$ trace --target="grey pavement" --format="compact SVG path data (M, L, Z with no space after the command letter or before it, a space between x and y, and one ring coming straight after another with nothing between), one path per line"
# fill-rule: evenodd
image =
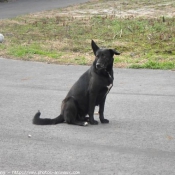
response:
M74 4L87 2L89 0L9 0L9 2L0 2L0 19L10 18L25 14L37 12L41 11L54 9L57 8L65 7L70 5L74 5Z
M110 120L110 124L100 124L96 126L91 125L84 127L69 125L64 123L53 126L37 126L32 124L32 119L36 111L39 109L42 117L56 117L60 111L61 102L66 95L69 89L82 73L88 69L88 66L67 66L50 64L35 62L19 61L0 58L0 112L1 116L0 129L0 173L4 172L7 174L15 174L16 171L28 173L42 171L48 171L43 174L65 173L64 171L75 174L79 171L81 175L145 175L175 175L175 71L153 70L114 69L114 74L115 78L114 85L111 91L108 95L105 108L105 117ZM97 120L99 116L94 116Z

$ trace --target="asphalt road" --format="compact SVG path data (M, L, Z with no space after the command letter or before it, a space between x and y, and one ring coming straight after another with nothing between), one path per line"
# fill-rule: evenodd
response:
M86 2L89 0L9 0L9 2L0 2L0 19L10 18L18 16L24 14L32 13L41 11L53 9L57 8L66 7L66 6L75 4L80 3Z
M145 175L175 175L175 71L151 70L114 69L115 77L114 85L107 98L105 110L105 117L110 120L110 124L100 124L96 126L91 125L83 127L65 124L65 123L53 126L38 126L32 125L32 119L36 111L40 109L43 117L56 117L60 111L61 102L72 85L82 73L89 68L86 66L71 66L55 65L43 63L19 61L0 58L0 112L1 116L0 129L0 173L13 174L17 171L28 174L32 172L45 171L45 174L53 172L62 173L64 171L73 173L80 172L81 175ZM98 120L98 116L94 117Z

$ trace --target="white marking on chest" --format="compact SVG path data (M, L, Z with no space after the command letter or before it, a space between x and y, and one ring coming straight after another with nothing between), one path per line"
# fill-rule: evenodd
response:
M113 84L108 85L110 86L106 86L108 89L105 95L106 96L109 92L113 85Z
M110 84L108 87L107 85L108 91L112 88L113 84Z

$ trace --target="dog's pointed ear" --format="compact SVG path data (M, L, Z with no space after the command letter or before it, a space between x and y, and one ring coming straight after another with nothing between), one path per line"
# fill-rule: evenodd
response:
M96 55L97 50L99 50L99 48L93 40L92 39L91 44L92 47L95 57Z
M109 49L110 52L113 57L114 53L116 55L120 55L120 53L114 49Z

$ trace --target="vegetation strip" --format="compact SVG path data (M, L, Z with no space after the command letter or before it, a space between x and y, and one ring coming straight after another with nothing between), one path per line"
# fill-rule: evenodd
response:
M66 64L78 64L82 65L91 64L94 58L90 46L91 39L93 39L105 47L118 49L123 54L119 57L115 57L115 67L136 68L167 69L175 69L175 19L173 11L175 10L175 3L170 0L163 1L159 0L153 2L144 0L137 2L139 1L134 0L123 3L123 1L106 1L98 0L79 5L66 8L22 16L16 18L5 20L0 20L0 31L5 37L4 43L0 43L0 56L17 59L43 61L51 63ZM158 13L160 8L165 14L163 15ZM153 11L154 9L155 15L148 14Z

